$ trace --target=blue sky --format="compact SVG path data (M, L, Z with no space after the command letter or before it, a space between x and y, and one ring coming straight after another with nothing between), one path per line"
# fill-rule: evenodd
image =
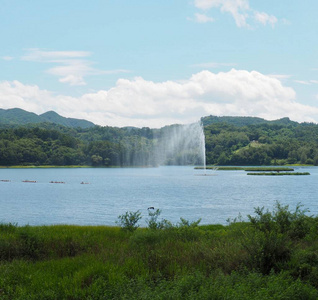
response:
M1 35L0 62L0 108L19 107L39 114L49 110L54 110L64 116L88 119L99 125L124 126L142 126L159 127L167 124L193 122L206 115L232 115L253 116L274 119L287 116L296 121L318 122L318 20L317 16L318 2L314 0L301 1L219 0L169 0L153 1L149 0L77 1L0 0L0 31Z

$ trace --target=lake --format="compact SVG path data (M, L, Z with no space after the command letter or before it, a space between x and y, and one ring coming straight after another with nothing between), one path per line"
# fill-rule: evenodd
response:
M243 217L254 212L254 207L263 206L271 210L276 201L286 204L293 210L299 202L314 215L318 215L318 167L298 167L294 171L305 172L310 172L311 176L247 176L245 171L207 171L208 176L196 176L204 174L202 170L196 170L192 167L178 167L172 166L155 168L94 168L0 169L0 180L9 180L9 182L0 181L0 222L9 222L25 225L75 224L82 225L116 225L117 216L126 212L140 210L143 217L141 224L144 225L148 215L147 208L151 206L162 210L161 217L175 223L179 221L180 217L193 221L202 218L201 224L226 224L226 219L237 217L240 213ZM66 183L49 183L53 181ZM37 182L22 182L26 180Z

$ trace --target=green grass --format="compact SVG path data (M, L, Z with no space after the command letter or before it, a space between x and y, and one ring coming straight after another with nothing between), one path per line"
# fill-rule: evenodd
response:
M210 170L208 169L224 170L245 170L245 167L241 167L225 166L207 166L206 169ZM204 167L195 167L195 169L204 169Z
M229 171L235 170L254 171L294 171L294 169L289 167L278 167L274 166L270 167L246 167L228 166L219 166L221 167L215 166L207 166L206 169L210 169L225 170L231 170ZM195 169L204 169L204 167L195 167Z
M290 171L294 171L294 169L289 167L250 167L243 169L246 171L274 171L279 172L283 171L287 172Z
M256 217L249 217L248 221L232 222L228 226L218 225L201 225L184 222L180 225L170 225L160 229L139 228L131 232L123 230L119 227L58 225L54 226L18 226L14 224L0 224L0 299L150 299L318 299L318 217L307 217L299 207L293 212L278 204L273 213L260 209L255 211Z

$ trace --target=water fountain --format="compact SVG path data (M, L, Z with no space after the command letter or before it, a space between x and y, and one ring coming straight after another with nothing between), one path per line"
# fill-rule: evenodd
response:
M205 137L202 122L197 122L192 124L182 125L173 125L164 127L158 132L156 150L156 159L159 165L196 165L203 166L204 172L205 173L206 166Z
M204 128L200 121L192 124L182 125L174 125L166 126L160 129L153 129L147 137L141 137L129 136L124 138L121 142L121 150L120 165L123 166L148 167L167 165L178 165L182 166L189 165L198 166L206 172L206 164L205 141Z

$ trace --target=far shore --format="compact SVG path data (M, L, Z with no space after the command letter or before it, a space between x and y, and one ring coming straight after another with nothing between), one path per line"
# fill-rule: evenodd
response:
M158 167L156 166L102 166L80 165L65 165L61 166L55 165L14 165L12 166L0 166L0 169L23 169L50 168L147 168ZM244 170L248 168L256 168L254 167L263 168L276 168L299 167L314 167L314 165L304 164L288 164L284 165L275 165L261 166L263 167L257 166L224 166L210 165L206 166L206 169L212 169L216 168L220 170ZM194 166L195 169L204 169L204 167L202 166Z

